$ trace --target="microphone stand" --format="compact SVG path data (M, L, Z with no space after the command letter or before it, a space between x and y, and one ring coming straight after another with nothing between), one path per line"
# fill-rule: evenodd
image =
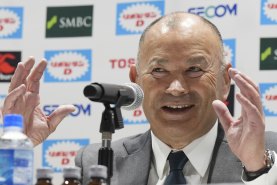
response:
M98 155L98 164L107 166L108 171L107 184L110 185L110 181L112 176L113 176L113 150L111 146L112 137L112 133L114 133L115 129L119 129L124 128L123 120L121 111L120 107L122 106L125 101L126 98L128 98L128 93L124 90L120 90L119 93L118 100L114 107L111 107L109 103L102 102L104 103L105 109L102 114L102 118L100 127L100 131L102 134L102 146L99 150Z

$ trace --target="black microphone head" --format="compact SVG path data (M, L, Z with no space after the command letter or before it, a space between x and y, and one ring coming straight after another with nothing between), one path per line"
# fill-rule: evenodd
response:
M84 88L83 92L84 96L91 99L92 100L97 100L101 98L103 94L103 89L100 87L102 86L97 83L92 83L88 85Z
M126 106L122 106L123 109L128 110L134 110L139 107L142 103L144 96L144 94L142 90L138 84L134 83L127 83L123 84L125 85L132 89L132 90L134 94L135 99L134 100L131 104Z

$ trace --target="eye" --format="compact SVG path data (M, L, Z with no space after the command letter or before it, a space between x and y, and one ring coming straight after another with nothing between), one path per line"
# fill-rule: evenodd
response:
M197 72L202 71L202 69L198 67L194 66L192 68L191 66L188 70L188 71L193 72Z
M204 72L201 68L196 66L194 66L190 67L186 72L186 75L192 78L194 78L202 76L204 73Z
M155 78L159 78L163 77L168 74L168 71L164 70L166 69L160 68L154 68L151 73Z
M164 72L165 70L161 68L155 68L151 71L154 72Z

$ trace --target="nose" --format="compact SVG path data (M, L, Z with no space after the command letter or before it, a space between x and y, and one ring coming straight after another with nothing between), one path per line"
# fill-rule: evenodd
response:
M189 93L188 92L188 89L183 87L183 86L180 82L179 80L175 80L171 82L169 87L167 88L165 92L174 96L179 96L185 94Z

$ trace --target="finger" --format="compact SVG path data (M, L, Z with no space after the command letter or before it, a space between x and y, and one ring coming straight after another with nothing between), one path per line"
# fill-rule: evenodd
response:
M39 93L40 81L40 80L42 76L44 71L45 71L47 64L46 60L44 59L42 59L40 63L36 66L29 76L27 80L27 90L31 92L39 94L37 93Z
M23 84L23 80L24 66L22 62L19 62L16 68L14 75L12 76L8 92L10 92L16 88L20 85Z
M231 77L236 75L237 74L238 74L246 81L254 87L252 88L256 88L254 89L259 92L259 89L255 83L247 76L236 69L232 68L230 68L229 71L229 73Z
M248 116L246 110L242 108L241 111L241 116L242 118L247 120L248 118Z
M29 118L33 116L35 110L40 103L40 97L39 95L34 93L30 93L28 96L28 99L25 99L25 107L24 107L25 109L24 113L25 117L28 117Z
M251 97L257 98L257 95L259 98L259 92L256 88L256 87L253 86L244 79L240 74L236 74L233 78L233 79L237 85L240 89L243 94L251 95Z
M256 106L249 101L246 97L241 94L237 94L236 97L239 103L241 104L242 108L246 113L249 121L248 122L250 125L255 127L262 126L264 131L265 124L264 123L263 114L261 114Z
M222 101L218 100L214 100L212 104L215 111L220 121L220 122L222 125L225 132L226 133L231 125L232 121L233 123L233 118L230 113L227 107Z
M33 57L30 57L26 62L22 62L18 63L16 70L11 80L10 86L9 87L9 91L7 92L10 92L22 84L25 84L26 80L26 78L29 74L35 62Z
M60 106L48 116L48 123L49 129L51 133L55 131L56 128L63 119L69 114L70 114L70 113L75 111L75 106L71 105L62 105Z
M9 113L16 113L14 112L13 111L13 110L18 99L24 95L26 91L26 86L23 84L21 85L13 90L13 91L9 93L5 99L3 109L3 115ZM21 106L16 106L19 107Z
M249 101L255 105L259 110L261 113L262 111L262 105L260 97L259 91L257 90L258 88L249 83L239 74L236 74L232 77L236 84L239 88L241 92L244 97L247 97Z

